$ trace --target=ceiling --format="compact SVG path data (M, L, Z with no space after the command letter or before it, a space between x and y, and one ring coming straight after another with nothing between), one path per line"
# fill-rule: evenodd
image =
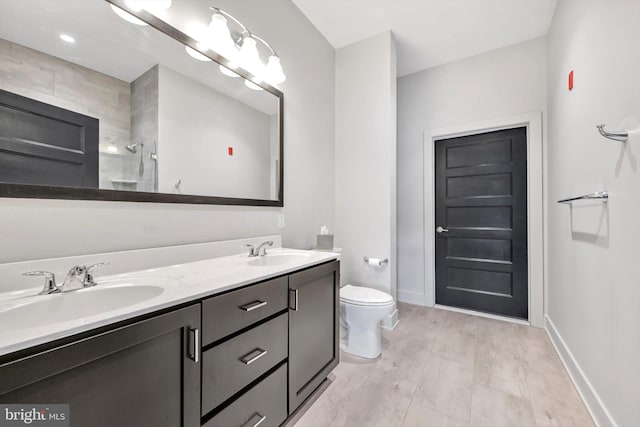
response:
M397 46L397 67L398 77L517 43L546 35L554 13L557 0L292 0L297 6L336 49L389 30L393 31Z
M279 99L266 91L254 91L246 88L241 78L232 79L219 73L217 64L197 61L187 55L182 44L149 26L138 26L127 22L114 13L108 2L101 0L42 0L14 1L0 0L0 39L7 40L130 83L157 64L165 66L226 95L270 115L278 113ZM208 0L192 0L188 2L174 1L169 14L160 17L179 29L198 24L205 25L210 18ZM59 36L62 32L76 38L76 43L70 44L61 41ZM26 56L25 61L33 60Z

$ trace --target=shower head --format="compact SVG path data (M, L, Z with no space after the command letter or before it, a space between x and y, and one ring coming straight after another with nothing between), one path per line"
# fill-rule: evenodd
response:
M131 152L132 153L137 153L137 149L136 148L139 144L142 148L143 147L143 143L141 141L140 143L136 143L128 145L125 147L127 151Z

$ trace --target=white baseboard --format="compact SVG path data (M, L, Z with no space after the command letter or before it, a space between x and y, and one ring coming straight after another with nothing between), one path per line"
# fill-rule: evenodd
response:
M423 293L408 291L397 289L397 299L398 301L410 304L422 306L427 306L425 296L425 294Z
M586 376L558 331L549 317L545 315L545 328L556 351L582 399L595 423L599 427L618 427L615 421Z

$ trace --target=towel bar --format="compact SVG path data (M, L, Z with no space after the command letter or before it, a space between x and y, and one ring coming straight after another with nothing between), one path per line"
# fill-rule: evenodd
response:
M559 200L558 199L558 203L570 203L574 201L583 200L600 200L603 202L608 202L608 192L604 191L602 192L597 192L576 197Z

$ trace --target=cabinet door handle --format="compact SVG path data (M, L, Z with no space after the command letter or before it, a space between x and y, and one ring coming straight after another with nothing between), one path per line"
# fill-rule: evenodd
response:
M294 311L298 311L298 289L290 289L290 296L289 307ZM292 304L293 301L293 306Z
M200 343L199 334L199 328L189 328L189 332L188 355L190 359L197 363L199 362Z
M246 312L250 312L256 309L263 307L267 305L267 301L263 301L258 300L239 306L240 309Z
M267 354L267 350L262 349L260 348L256 348L256 349L247 354L239 359L240 361L246 365L249 365L262 357Z
M258 412L257 412L249 419L250 420L241 427L257 427L261 424L267 419L266 415L263 415ZM258 421L254 422L252 421L257 417L259 417Z

